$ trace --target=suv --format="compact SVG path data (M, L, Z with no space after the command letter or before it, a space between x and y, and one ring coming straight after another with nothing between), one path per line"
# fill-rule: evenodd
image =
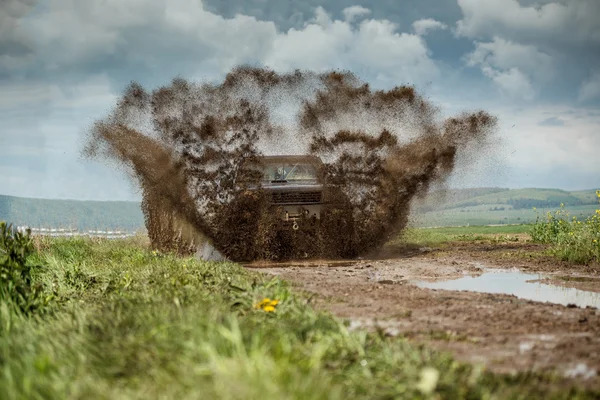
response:
M299 230L301 221L311 221L310 225L315 225L321 218L323 203L323 195L322 172L323 164L318 157L305 155L298 156L286 155L279 156L268 156L262 157L263 170L262 187L268 195L269 204L277 210L279 219L291 225L293 230Z
M258 171L261 178L260 186L253 184L248 186L236 207L244 212L233 212L240 225L234 236L241 244L251 240L256 244L248 256L241 256L249 259L256 257L281 260L311 257L354 257L354 247L355 230L353 218L353 208L349 198L345 195L341 187L334 184L327 184L325 178L326 166L318 157L310 155L278 155L260 157ZM248 226L245 238L243 232L242 226Z

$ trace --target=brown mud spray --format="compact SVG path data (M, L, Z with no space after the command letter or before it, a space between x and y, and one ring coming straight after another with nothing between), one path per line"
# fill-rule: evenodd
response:
M408 86L400 86L387 91L374 91L350 72L317 73L300 71L282 75L262 68L238 67L229 73L220 85L196 84L177 78L169 85L149 93L135 82L127 88L110 114L93 125L84 152L85 156L116 161L139 183L143 194L142 208L152 247L162 251L193 252L207 239L220 253L233 260L284 259L299 257L356 257L376 250L406 227L412 199L426 194L432 185L442 183L451 173L459 156L476 152L483 147L496 129L498 119L481 110L441 120L439 110ZM319 156L324 164L325 199L331 206L322 216L320 227L316 232L281 232L271 229L276 222L264 191L247 189L261 185L260 156L276 154L307 154ZM289 113L296 115L290 123ZM287 111L288 121L281 115Z

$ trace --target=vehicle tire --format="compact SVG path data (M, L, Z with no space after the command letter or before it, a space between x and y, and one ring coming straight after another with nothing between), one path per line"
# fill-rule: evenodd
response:
M324 256L335 258L353 258L356 256L355 251L355 227L353 215L353 207L347 196L338 188L330 188L325 199L325 204L321 213L320 229L323 243L323 248Z

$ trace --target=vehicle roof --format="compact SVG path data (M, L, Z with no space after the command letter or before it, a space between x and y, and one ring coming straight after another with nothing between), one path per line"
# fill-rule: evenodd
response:
M272 156L264 156L260 159L267 164L274 163L288 162L293 163L308 163L313 164L322 165L322 162L319 157L311 155L276 155Z

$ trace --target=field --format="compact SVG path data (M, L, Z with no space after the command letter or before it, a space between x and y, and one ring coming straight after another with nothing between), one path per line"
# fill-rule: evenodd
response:
M534 222L536 217L536 212L532 209L504 210L492 211L488 210L499 205L485 205L485 206L461 208L427 212L416 215L413 219L413 226L420 227L447 226L478 226L492 224L496 225L519 224L524 224ZM580 218L584 218L593 215L598 206L594 204L589 205L573 206L568 207L569 211ZM543 213L554 210L558 207L553 208L538 208L538 212Z
M399 273L446 275L462 269L472 270L468 253L476 250L479 242L498 243L497 253L486 261L501 262L506 236L524 234L525 226L413 229L399 243L456 244L432 257L431 251L387 261L356 261L352 267L314 263L313 268L280 267L256 270L231 263L204 262L191 258L180 258L149 251L144 237L122 240L36 238L34 252L29 259L33 280L44 285L41 307L25 315L4 299L0 308L0 383L4 398L244 398L332 399L341 398L594 398L600 393L597 380L566 378L555 370L561 363L551 358L541 368L533 369L529 355L521 355L521 364L469 358L471 353L456 350L468 343L481 356L498 346L497 341L516 345L523 340L522 329L534 329L528 319L532 312L546 315L557 307L507 298L500 303L487 296L466 293L450 295L413 286L385 284ZM565 316L552 321L553 334L564 344L574 340L561 334L572 318L581 319L585 313L586 324L578 324L579 336L598 334L599 316L589 311L562 307ZM491 306L491 313L497 312L494 323L471 322L448 325L430 319L432 315L446 315L457 322L455 314L475 316L472 303ZM579 352L588 351L587 363L600 363L588 350L598 341L582 341ZM536 320L534 333L547 326L544 320ZM371 319L389 324L378 327L367 322ZM560 359L574 361L563 353L554 351ZM462 243L461 257L457 257L456 243ZM374 273L383 275L380 279L364 278ZM392 330L394 320L403 323ZM459 266L450 265L449 257Z
M421 207L432 207L446 209L459 208L480 205L510 205L514 204L518 207L522 205L529 209L534 206L539 208L548 207L557 207L561 202L568 206L587 205L596 203L595 189L569 192L561 189L528 188L522 189L490 188L475 188L473 189L456 189L444 190L431 193L421 202ZM530 206L523 204L523 200L528 200L532 203L537 203Z
M549 375L524 375L515 377L493 374L453 360L450 356L411 344L407 340L351 330L342 322L327 313L315 311L306 297L291 290L285 282L246 270L233 263L211 263L151 253L134 241L54 240L38 241L39 250L30 261L43 266L35 270L36 279L46 285L52 297L43 315L27 317L14 311L5 302L1 308L0 364L2 368L0 379L4 398L224 398L290 398L305 399L425 397L435 393L446 398L479 398L492 396L523 398L544 397L551 392L562 398L577 392L556 392ZM279 302L271 308L255 306L266 297ZM582 399L592 394L578 392Z
M491 236L494 238L509 238L512 236L526 234L531 230L531 225L520 224L522 225L483 226L461 226L430 228L409 228L399 237L395 240L389 242L388 247L401 244L417 245L424 246L447 245L453 242L458 241L481 239L487 239Z
M2 227L0 247L0 379L1 399L58 398L114 398L331 399L344 398L559 399L598 398L600 394L600 311L600 211L584 220L560 210L544 215L534 224L419 228L413 226L366 260L316 260L242 265L230 262L210 262L151 251L143 234L127 239L24 237ZM453 284L485 277L481 284L463 290Z

